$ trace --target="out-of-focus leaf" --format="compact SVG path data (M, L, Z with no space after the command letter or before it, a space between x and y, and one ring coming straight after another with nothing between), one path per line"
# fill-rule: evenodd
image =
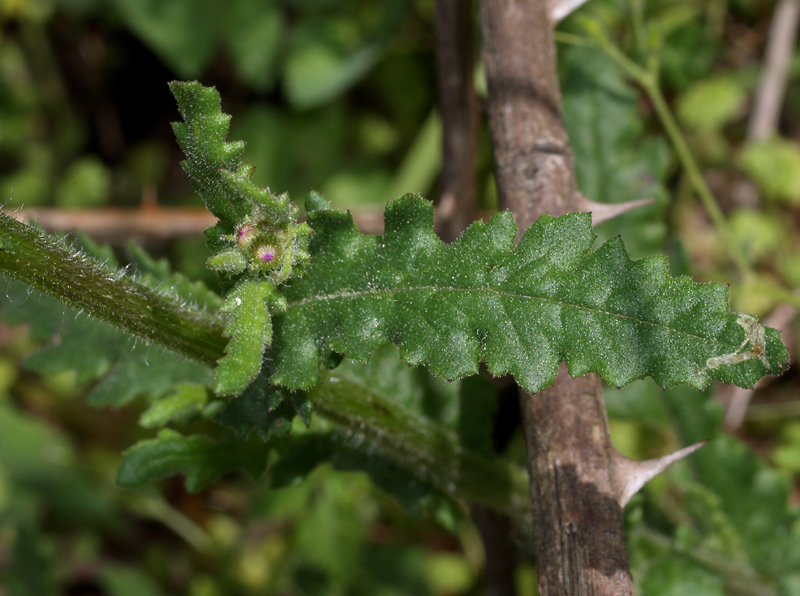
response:
M182 77L191 78L200 74L215 50L214 38L222 6L217 1L172 0L165 2L158 0L114 0L114 4L130 28L138 34L145 43Z
M722 578L715 574L708 571L701 566L687 558L676 556L669 556L656 561L650 565L645 574L638 582L641 587L641 596L685 596L689 594L693 596L725 596L724 585Z
M269 448L261 442L227 441L215 441L203 436L197 435L185 437L173 431L162 430L157 438L140 442L124 452L124 458L117 477L118 483L123 486L136 487L158 478L181 473L185 476L185 485L188 491L196 492L230 472L239 471L246 473L250 478L255 479L264 471Z
M739 82L729 77L717 77L693 83L678 100L677 112L681 121L687 129L695 132L704 133L716 132L739 115L746 98L746 93Z
M746 174L754 181L765 198L769 200L795 205L800 204L800 148L796 143L780 138L774 138L747 145L740 155L739 162Z
M391 175L387 170L380 168L368 168L360 171L343 170L331 176L326 182L322 190L325 197L330 200L331 204L337 208L346 209L372 205L382 205L386 197L390 196L386 190L391 180Z
M300 519L293 536L296 546L312 566L323 571L336 582L345 584L357 575L361 551L366 545L365 541L370 523L374 521L377 514L376 509L363 507L365 493L371 489L364 478L349 478L331 475L326 483L317 485L305 514ZM320 528L325 528L325 532L320 532Z
M580 48L572 48L560 56L564 112L564 119L575 156L576 173L580 190L590 200L601 203L618 203L641 199L656 199L657 203L636 209L598 227L596 231L602 239L622 234L629 250L636 257L654 254L661 249L666 231L662 218L663 202L657 202L666 197L664 182L667 172L668 156L664 140L644 135L642 117L637 108L640 93L627 82L621 69L604 53Z
M751 263L756 264L768 258L787 243L788 231L785 224L785 220L761 210L753 209L736 209L730 212L729 223L732 234L740 245L743 253Z
M795 474L800 472L800 422L794 421L785 424L781 431L781 444L772 451L772 459L776 466L782 469Z
M284 20L280 6L271 2L253 2L249 0L235 0L227 2L223 13L225 21L225 38L237 72L242 79L255 89L264 90L271 86L275 78L279 52L285 28Z
M88 156L79 159L67 169L56 189L55 200L60 207L73 208L84 208L101 206L109 202L111 198L111 173L108 168L95 157Z
M657 45L661 50L659 56L664 84L680 90L688 87L691 83L708 75L714 61L720 53L722 46L704 18L702 5L694 2L670 2L659 5L648 20L648 35L658 40Z
M78 467L78 459L74 450L65 437L38 421L14 410L10 404L0 404L0 467L15 489L9 496L13 498L27 490L40 499L51 513L63 523L108 522L112 513L112 506L102 495L97 493L86 475Z
M6 574L5 569L0 569L0 585L8 596L55 596L59 593L55 575L55 558L51 550L47 546L45 539L32 526L24 525L15 529L11 546L8 553L8 563L3 565L9 569L10 573Z
M605 397L609 416L625 420L631 420L654 426L666 426L668 422L668 414L661 400L655 398L652 383L648 380L643 380L628 385L619 389L606 388Z
M675 389L664 394L665 403L685 444L713 438L708 444L691 457L688 463L695 482L705 487L716 495L718 511L730 520L729 528L733 528L741 536L740 543L757 571L776 582L794 573L800 566L800 515L788 506L792 483L788 477L766 466L746 445L718 431L722 414L720 406L688 389Z
M347 32L343 34L344 27L342 23L334 19L306 20L294 29L285 66L284 78L287 97L293 105L303 108L311 108L327 102L345 91L372 68L384 52L382 46L376 43L367 43L359 46L353 39L355 33Z
M163 593L153 580L149 577L141 570L131 567L116 565L104 565L99 574L100 583L101 583L110 596L161 596Z
M284 114L269 106L259 104L238 115L232 123L231 137L244 140L246 144L245 159L247 163L258 164L251 180L256 184L263 187L267 186L280 192L293 190L291 184L300 182L292 180L291 162L292 155L286 144L293 142L292 115ZM307 186L310 180L304 180Z
M441 165L442 124L437 112L431 112L421 128L412 146L406 154L402 163L385 193L388 198L397 198L407 193L427 193L432 187L439 173Z

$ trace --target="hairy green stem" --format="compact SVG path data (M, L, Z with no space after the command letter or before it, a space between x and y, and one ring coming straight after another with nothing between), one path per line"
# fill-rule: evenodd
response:
M655 77L649 74L645 79L638 80L648 94L677 155L693 186L695 191L703 204L713 223L725 241L728 253L738 268L746 277L753 274L752 269L743 254L737 240L731 233L730 228L722 211L704 179L698 165L665 100Z
M168 296L157 293L118 271L111 270L64 241L50 237L36 228L23 224L0 212L0 270L32 287L135 335L145 338L202 363L213 366L222 355L226 341L222 334L222 323L213 313L202 311ZM310 392L309 397L318 413L349 430L367 435L403 467L425 479L450 496L483 504L518 517L526 510L527 490L524 472L464 451L453 437L440 427L392 404L371 400L365 403L360 397L342 390L329 374L324 375L323 382Z
M370 443L380 448L403 468L428 482L450 497L484 505L518 519L524 519L529 513L528 481L525 471L505 462L494 461L466 450L453 435L441 427L405 409L371 394L355 395L350 384L339 379L335 370L323 372L322 382L309 391L308 395L317 413L337 424L354 430L367 437Z
M143 286L119 270L111 270L64 241L53 238L36 228L17 221L0 211L0 270L36 289L139 337L152 341L200 362L213 366L222 355L226 342L222 336L223 322L213 314Z

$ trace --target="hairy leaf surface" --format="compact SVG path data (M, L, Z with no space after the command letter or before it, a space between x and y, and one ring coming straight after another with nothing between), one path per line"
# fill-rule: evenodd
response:
M754 325L746 338L744 322L753 319L729 312L727 287L717 283L697 284L687 277L671 278L666 259L659 256L631 262L618 238L593 251L590 214L569 214L556 219L544 214L513 246L517 228L510 213L499 213L487 224L476 222L455 242L447 246L434 234L432 204L416 196L408 195L386 205L384 237L361 235L348 212L318 211L308 214L315 233L310 244L311 264L305 276L290 283L283 292L288 304L286 312L275 316L275 372L270 380L291 389L307 388L318 382L321 357L330 349L364 362L379 345L388 341L398 346L405 363L427 365L434 374L452 379L476 373L482 360L493 375L512 374L527 391L536 392L553 381L560 361L565 360L573 377L593 371L615 386L650 375L664 388L680 384L703 388L713 379L751 388L762 376L782 372L788 357L777 331Z

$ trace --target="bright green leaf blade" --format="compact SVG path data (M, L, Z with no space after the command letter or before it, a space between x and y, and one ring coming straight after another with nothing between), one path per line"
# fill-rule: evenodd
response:
M272 381L290 388L307 388L318 382L321 357L329 348L363 362L385 341L399 346L402 359L409 364L425 364L438 376L457 378L476 373L482 360L493 375L513 374L521 386L534 393L553 381L560 361L565 360L573 377L594 371L616 386L650 375L663 387L684 384L703 389L713 379L749 387L768 374L779 374L789 358L777 331L751 325L751 341L746 344L744 323L751 320L729 312L727 287L721 284L696 284L688 278L670 278L666 258L650 258L631 262L619 240L611 240L593 253L590 214L571 214L558 218L542 215L514 248L516 227L509 212L496 215L488 224L474 223L458 241L447 246L433 233L431 204L411 194L386 206L384 238L359 233L348 213L316 212L308 216L315 233L311 243L312 263L305 276L286 287L287 312L275 317L275 371Z
M269 447L261 443L233 441L215 441L199 435L185 437L171 431L162 431L157 438L140 442L124 452L124 458L116 479L120 485L131 487L140 486L149 481L162 477L180 473L185 475L185 484L188 491L196 492L231 471L242 471L254 480L264 471Z

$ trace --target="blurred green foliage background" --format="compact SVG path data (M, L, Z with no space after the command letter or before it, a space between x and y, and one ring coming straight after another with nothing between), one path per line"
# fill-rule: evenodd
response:
M265 2L254 0L1 0L0 5L0 198L6 208L47 206L70 209L138 206L154 197L163 205L197 206L168 123L178 116L166 82L193 78L217 87L233 120L231 138L247 140L246 161L257 165L255 182L299 198L314 187L340 208L378 209L386 200L413 191L436 200L442 130L436 110L432 0L288 0ZM0 596L185 594L195 596L266 594L470 595L487 593L484 546L468 510L458 504L411 508L358 472L318 464L309 474L278 481L268 473L256 480L235 474L192 494L177 477L143 489L120 489L115 481L123 450L154 432L136 424L148 404L121 390L125 378L117 375L112 398L97 398L128 346L104 355L109 336L67 328L86 319L66 309L35 318L39 298L12 290L3 280L0 294L0 376ZM652 457L709 437L709 446L649 484L627 509L633 572L642 595L800 594L800 425L796 374L792 371L760 391L736 437L721 430L723 410L713 396L682 389L663 393L644 381L607 394L616 445L630 457ZM558 27L564 41L583 32L581 18L600 23L631 57L644 57L646 47L659 47L663 88L758 280L772 280L793 292L800 283L800 115L800 54L795 53L777 136L749 141L747 128L775 4L765 0L594 0ZM600 238L621 234L634 258L668 251L674 271L704 279L733 280L725 246L707 220L672 154L647 97L600 51L561 42L559 55L565 114L583 193L599 203L654 198L655 203L598 227ZM188 275L208 280L202 238L183 238L146 246ZM733 284L733 309L767 316L779 303L753 283ZM535 568L529 536L521 530L513 536L520 550L515 579L519 594L535 594ZM481 207L496 207L485 123L478 163ZM524 449L518 431L509 437L505 457L524 466ZM33 319L21 326L11 313L28 300ZM793 315L784 322L784 340L796 354ZM137 261L120 237L114 252L122 261ZM508 415L501 403L495 419Z

